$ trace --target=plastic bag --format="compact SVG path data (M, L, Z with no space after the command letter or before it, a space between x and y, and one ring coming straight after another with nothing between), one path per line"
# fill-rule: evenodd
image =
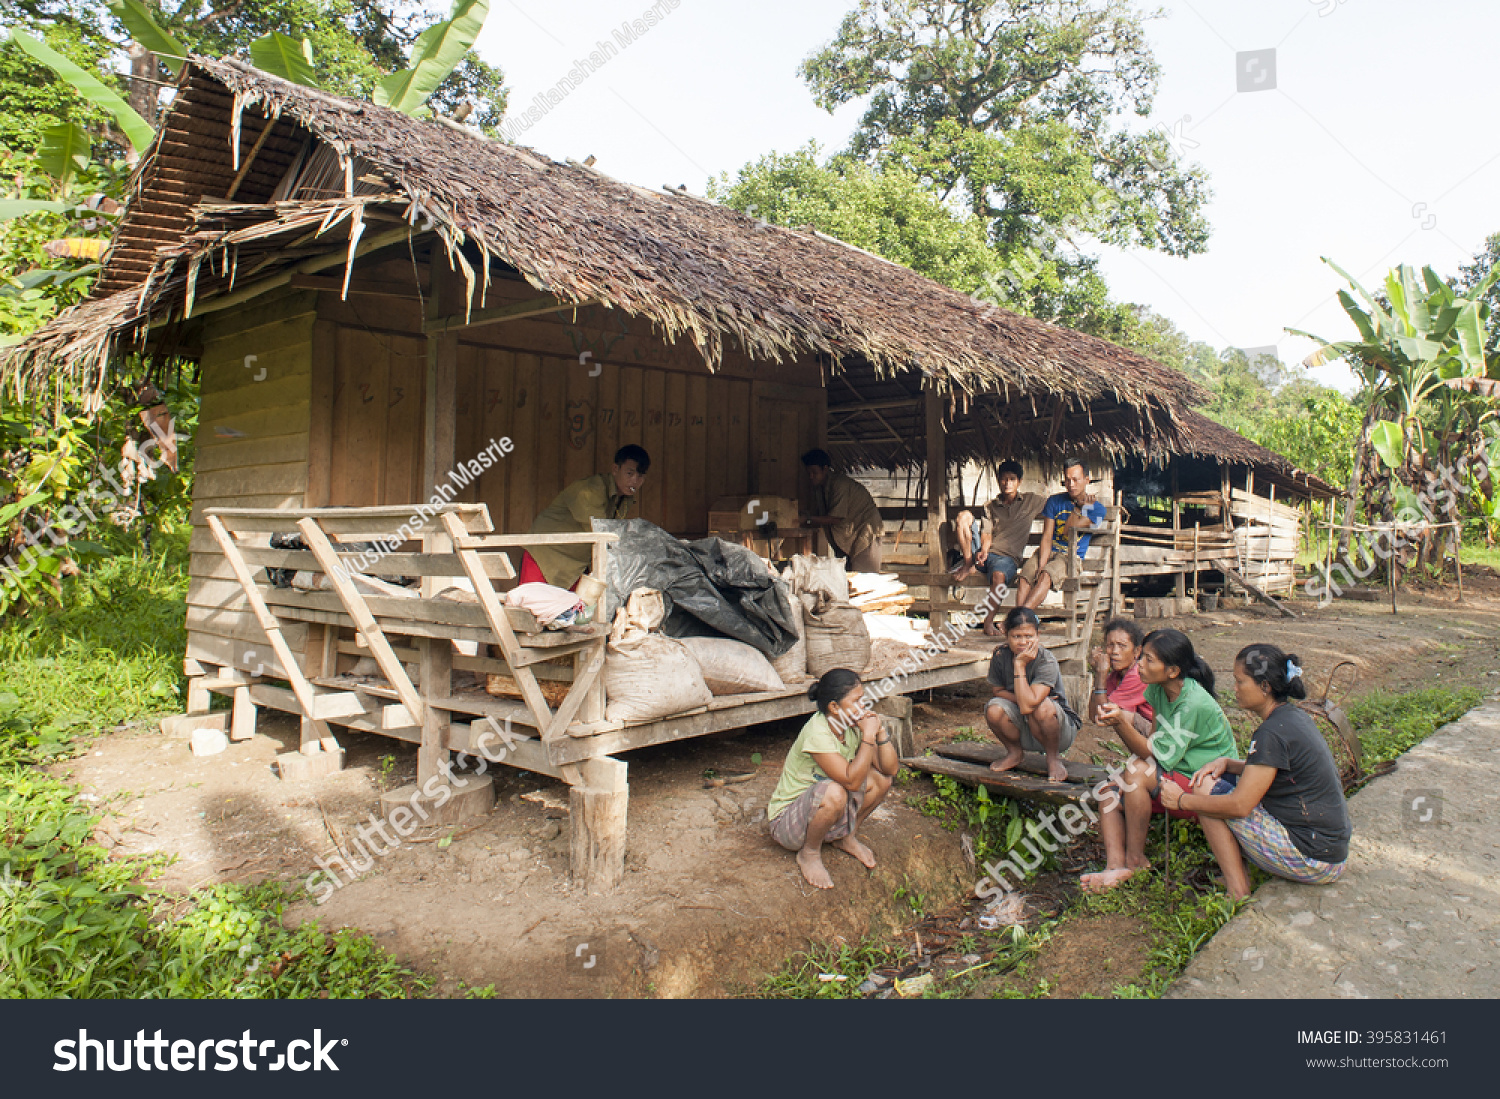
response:
M752 551L713 537L686 544L646 520L593 520L594 531L618 533L621 539L609 547L605 614L612 617L633 591L644 588L661 591L666 612L661 630L670 637L721 636L740 641L773 658L784 654L796 642L795 609L788 590Z

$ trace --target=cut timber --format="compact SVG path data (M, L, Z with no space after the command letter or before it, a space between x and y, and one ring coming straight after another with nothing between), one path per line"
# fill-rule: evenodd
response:
M214 729L222 732L228 730L230 714L227 710L218 712L168 716L162 719L160 724L162 733L167 736L185 739L190 737L193 732L199 729Z
M970 742L958 742L936 746L933 750L944 757L965 762L987 765L1003 758L1006 749L1000 744L986 744ZM1063 760L1068 772L1068 783L1085 783L1092 786L1109 777L1105 769L1092 765L1073 761ZM1041 753L1027 752L1015 770L1044 777L1047 773L1045 756Z
M961 761L938 756L902 759L903 765L928 773L947 776L969 785L984 786L1005 796L1021 800L1061 805L1083 801L1089 798L1092 787L1083 782L1054 783L1044 777L1018 770L997 773L990 770L988 765Z
M610 892L618 886L623 876L626 848L628 795L627 766L624 762L607 758L595 758L563 770L572 785L570 792L571 842L571 871L574 882L589 892Z
M448 784L427 783L420 787L410 784L382 794L380 800L382 815L403 835L411 832L413 820L427 827L457 825L487 814L494 805L493 777L488 775L454 775Z
M1274 608L1285 617L1290 618L1297 617L1295 613L1273 597L1263 591L1244 577L1226 561L1219 559L1214 561L1213 566L1223 572L1256 599Z
M881 718L882 729L890 735L898 756L914 755L916 751L913 716L913 702L908 696L894 695L876 702L872 708Z
M342 771L345 761L344 749L340 748L335 751L322 751L307 753L299 751L279 754L276 761L279 775L285 781L308 781L329 776Z

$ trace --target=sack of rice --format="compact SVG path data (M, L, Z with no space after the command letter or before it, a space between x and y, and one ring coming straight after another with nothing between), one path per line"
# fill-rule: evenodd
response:
M695 657L682 643L653 631L664 617L661 593L644 589L632 593L624 606L618 610L607 647L603 674L606 698L606 718L611 721L649 721L705 706L713 699Z
M792 619L797 636L797 641L785 654L772 660L772 666L784 684L792 684L808 678L806 634L800 597L794 596L792 601L793 611Z
M861 674L869 662L872 651L871 641L862 613L847 602L829 599L824 593L803 596L805 635L808 674L816 678L835 668L846 668Z
M698 661L705 683L714 696L783 690L785 684L766 657L750 645L728 638L691 637L680 639Z

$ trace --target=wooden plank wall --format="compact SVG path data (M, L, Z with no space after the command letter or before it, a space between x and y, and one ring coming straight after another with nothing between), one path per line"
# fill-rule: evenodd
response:
M258 662L279 671L261 630L249 612L224 608L242 603L242 595L205 524L202 510L211 506L301 507L307 489L315 296L308 293L283 293L205 318L196 467L187 618L189 658L253 669ZM286 630L288 641L297 649L305 640L306 626L296 625Z
M576 479L609 469L616 448L632 441L646 447L653 461L635 513L677 534L705 534L709 507L718 497L763 492L784 494L801 453L822 441L826 427L826 398L814 361L768 365L731 351L712 375L691 342L665 343L641 322L624 320L617 311L594 307L461 330L458 351L455 457L460 462L475 456L494 439L511 437L513 453L461 492L458 499L489 504L497 530L523 533L556 493ZM414 298L323 294L319 315L339 325L340 370L346 351L373 360L418 350L407 342L420 327L420 305ZM484 304L492 308L538 296L525 283L495 281ZM371 281L413 281L409 260L398 260L369 272ZM370 503L349 481L335 475L330 503ZM350 427L340 422L331 431L336 447L353 443ZM375 455L346 460L349 471L370 467ZM783 427L790 401L799 408L794 430ZM780 470L772 486L758 484L762 469ZM386 483L394 483L395 470L387 456ZM386 490L381 503L402 502Z

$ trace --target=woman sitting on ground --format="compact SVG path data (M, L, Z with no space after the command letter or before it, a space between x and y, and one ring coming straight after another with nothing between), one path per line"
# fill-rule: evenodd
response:
M1100 807L1100 831L1106 850L1106 870L1081 877L1083 889L1096 892L1113 888L1150 865L1144 852L1151 815L1168 811L1158 795L1165 788L1188 789L1192 775L1220 757L1234 757L1235 746L1231 727L1214 696L1215 676L1206 662L1197 654L1187 636L1174 628L1153 631L1144 638L1137 668L1145 686L1145 699L1154 711L1155 732L1147 738L1137 724L1137 716L1108 701L1098 708L1099 722L1113 726L1132 756L1116 784L1118 796ZM1192 816L1180 810L1173 815Z
M1337 763L1311 717L1292 702L1307 697L1299 659L1268 643L1245 647L1237 656L1234 671L1237 704L1260 718L1245 761L1221 757L1199 768L1187 793L1166 789L1162 798L1168 806L1195 812L1219 862L1229 892L1236 898L1248 897L1251 887L1240 853L1271 874L1306 884L1327 884L1338 880L1344 872L1352 830Z
M1145 700L1145 685L1139 677L1138 662L1145 632L1136 620L1116 617L1106 622L1103 629L1103 647L1092 650L1090 657L1094 672L1094 685L1089 708L1089 721L1100 724L1099 710L1106 702L1137 715L1142 719L1135 724L1144 734L1149 734L1154 716L1152 708Z
M770 833L784 848L797 852L797 863L808 883L820 889L833 889L833 882L821 858L821 846L827 841L872 870L876 864L874 853L856 837L860 826L888 794L900 763L890 737L882 732L879 717L866 707L861 677L846 668L827 671L808 691L818 710L805 724L788 753L767 810Z
M985 708L985 717L992 734L1007 748L1007 755L989 766L999 773L1020 765L1025 751L1045 753L1049 780L1056 782L1067 781L1067 769L1060 756L1070 748L1082 723L1063 694L1061 669L1054 655L1040 645L1040 623L1034 609L1015 606L1004 619L1005 643L994 650L987 678L995 694Z

